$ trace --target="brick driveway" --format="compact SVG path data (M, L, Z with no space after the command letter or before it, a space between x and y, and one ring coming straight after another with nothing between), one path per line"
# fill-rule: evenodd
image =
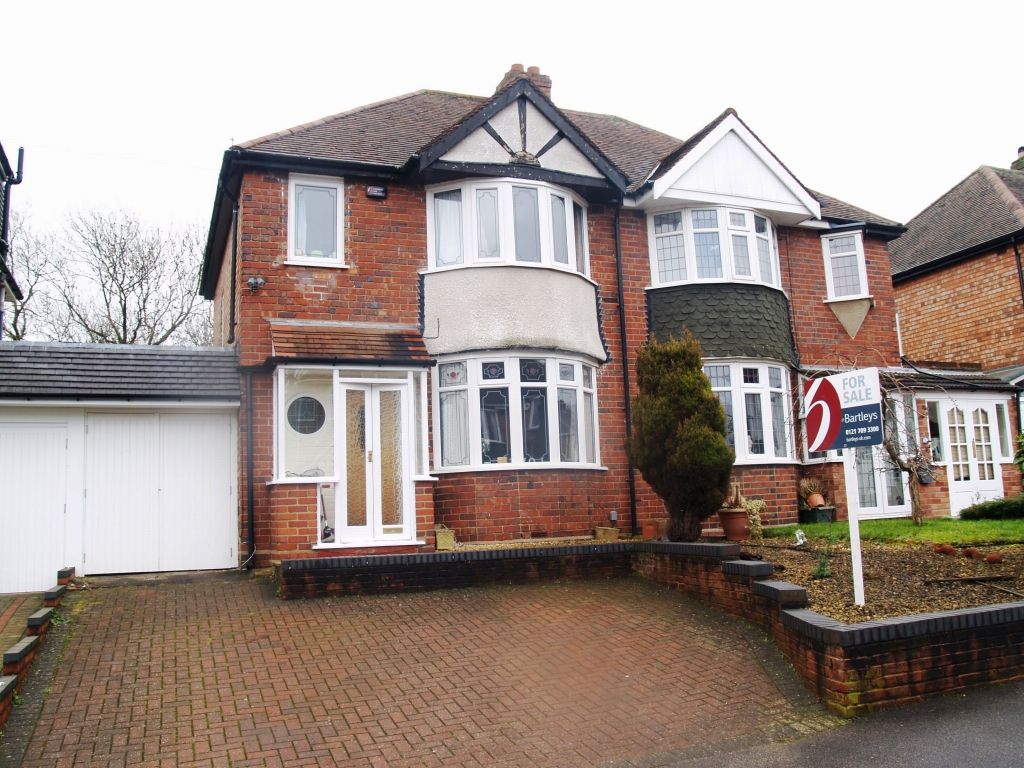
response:
M422 594L279 602L266 583L225 575L212 580L97 589L71 596L63 613L73 616L72 633L22 766L520 766L661 765L773 738L790 738L827 726L829 719L755 632L694 602L637 579L536 586L472 589Z

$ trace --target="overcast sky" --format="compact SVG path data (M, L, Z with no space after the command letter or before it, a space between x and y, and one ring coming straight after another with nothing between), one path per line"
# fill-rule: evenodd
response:
M17 209L29 205L37 227L58 226L69 210L125 208L160 226L209 221L221 153L231 144L423 87L489 96L512 62L537 66L553 79L553 102L564 108L615 114L685 139L727 107L732 107L805 185L899 221L907 220L981 164L1008 167L1024 139L1024 101L1021 97L1021 3L983 2L780 3L708 2L650 4L639 2L370 3L208 2L197 3L16 2L0 11L4 44L4 100L0 112L0 140L13 164L19 145L27 148L25 183L11 195Z

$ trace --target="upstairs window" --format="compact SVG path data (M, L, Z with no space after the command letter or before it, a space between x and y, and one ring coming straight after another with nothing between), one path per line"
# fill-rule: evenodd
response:
M292 175L289 180L288 235L288 262L321 266L343 266L343 221L344 181L336 178Z
M462 182L428 192L429 269L434 270L460 266L513 264L551 267L588 275L586 207L568 191L547 184L505 180Z
M860 298L866 298L869 294L867 287L866 265L864 253L862 236L859 231L833 235L822 235L822 243L825 262L826 281L829 300L838 300Z
M649 244L651 256L652 284L656 286L705 281L731 281L756 282L777 286L779 272L774 226L768 218L747 210L724 207L702 207L652 214L649 218Z

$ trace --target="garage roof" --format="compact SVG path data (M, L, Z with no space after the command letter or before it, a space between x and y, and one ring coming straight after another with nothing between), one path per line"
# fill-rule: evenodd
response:
M63 399L224 400L240 400L240 383L235 349L228 348L17 342L2 342L0 346L0 398Z

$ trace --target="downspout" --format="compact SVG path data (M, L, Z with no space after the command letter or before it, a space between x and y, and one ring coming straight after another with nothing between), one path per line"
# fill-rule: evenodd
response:
M252 569L255 552L254 494L253 462L253 416L252 373L248 370L246 374L246 460L247 474L246 478L248 541L248 557L246 563L247 568Z
M9 250L9 231L10 197L11 187L22 183L23 175L24 147L19 148L16 177L7 177L4 187L4 197L2 214L2 221L0 221L0 244L2 244L2 250L0 254L6 267L7 257ZM6 276L0 271L0 340L2 340L7 286Z
M1011 237L1016 259L1016 263L1022 299L1022 304L1024 304L1024 269L1022 269L1022 261L1020 252L1017 241L1017 237L1016 234Z
M620 198L616 205L614 229L619 313L619 322L624 392L625 426L627 439L631 438L632 433L629 365L625 311L621 240L621 219L622 199ZM628 475L632 536L640 533L637 521L637 512L635 471L631 461L627 459L628 467Z
M235 341L236 313L237 278L237 227L239 208L239 200L231 194L220 181L220 187L225 196L232 202L231 245L231 263L230 322L227 344L232 345Z

